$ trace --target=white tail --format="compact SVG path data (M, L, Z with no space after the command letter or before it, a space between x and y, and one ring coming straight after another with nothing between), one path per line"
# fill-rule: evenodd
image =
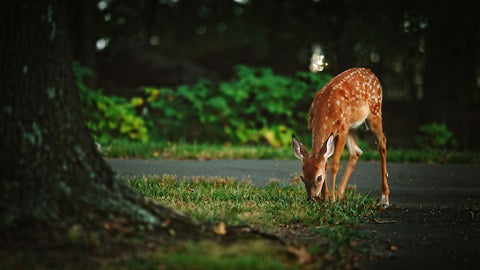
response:
M381 159L382 187L382 199L381 204L385 209L389 204L389 189L387 180L388 176L386 168L386 139L383 132L381 108L382 100L382 90L379 80L370 70L363 68L352 68L338 75L330 81L316 94L309 110L308 127L312 132L312 151L310 155L303 145L293 136L293 146L295 155L302 160L303 180L306 186L308 199L323 199L329 197L326 180L326 172L328 164L328 158L333 154L331 165L331 175L330 198L333 202L336 198L335 191L335 182L341 154L346 144L349 154L349 161L343 177L338 189L338 199L342 198L349 179L362 152L356 141L353 130L367 120L370 130L375 135ZM336 138L336 144L334 147L334 138Z

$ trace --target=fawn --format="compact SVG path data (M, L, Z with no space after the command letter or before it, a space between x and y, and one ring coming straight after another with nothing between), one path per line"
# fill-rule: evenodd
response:
M308 127L312 132L312 151L310 155L305 147L292 135L294 155L302 161L303 176L300 177L305 184L308 199L324 200L329 197L326 179L326 173L328 165L328 158L332 156L331 165L330 199L335 202L335 181L339 166L339 161L343 150L346 144L349 155L348 164L338 189L338 199L342 199L345 188L362 151L359 147L354 135L353 130L366 120L370 129L375 136L381 160L382 191L381 206L386 209L389 205L389 187L387 182L388 176L386 168L386 138L382 129L382 115L381 111L382 97L382 90L379 80L368 68L352 68L338 75L328 82L315 96L309 110L308 121Z

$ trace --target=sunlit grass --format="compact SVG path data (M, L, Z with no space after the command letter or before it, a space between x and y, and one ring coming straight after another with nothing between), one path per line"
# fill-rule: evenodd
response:
M245 146L233 145L189 143L151 142L146 143L138 142L134 142L127 140L115 140L102 143L100 151L105 157L122 158L147 158L170 159L183 159L200 160L223 159L292 159L292 154L291 149L286 147L279 147L277 148L264 145L256 146Z
M122 158L174 159L206 160L217 159L273 159L282 160L295 159L291 147L275 147L264 145L233 145L190 143L151 142L145 143L127 140L114 140L101 143L100 151L104 157ZM480 164L480 153L470 152L464 152L436 149L421 150L411 149L388 149L387 162L410 163L436 163L447 164L451 163L472 164ZM366 161L379 160L379 155L377 149L362 148L363 153L359 160ZM343 161L347 159L347 153L345 150L342 157Z
M257 187L247 182L237 182L232 179L224 178L198 178L179 180L172 176L166 175L162 177L148 176L129 178L127 183L145 196L152 198L165 205L182 211L197 219L212 222L224 221L232 225L250 225L265 230L273 231L276 227L297 223L307 226L317 227L342 225L343 226L355 226L369 220L377 211L375 202L367 195L359 193L351 189L347 190L344 201L338 202L328 202L322 203L305 201L305 191L303 185L293 183L289 186L281 186L274 183L264 187Z
M292 245L307 247L305 251L312 258L308 269L322 267L326 256L334 260L337 265L346 264L350 253L363 251L357 245L358 240L367 236L361 231L360 226L373 219L379 211L379 207L368 194L362 194L353 189L347 189L344 199L339 202L314 202L305 200L305 190L301 183L293 182L288 186L283 186L274 182L265 187L257 187L246 181L240 182L227 178L196 178L180 179L170 175L162 176L147 176L128 178L127 183L145 196L153 199L164 205L180 210L201 222L216 224L223 222L228 225L250 226L261 231L277 235ZM232 264L231 269L249 268L251 263L256 263L263 258L271 258L266 263L265 269L278 267L276 263L290 261L278 268L300 267L287 255L285 249L278 253L278 246L269 243L270 248L266 248L254 255L248 252L238 251L235 256L226 256L225 251L217 252L213 250L228 250L231 245L221 246L217 243L210 243L209 252L198 253L194 250L205 250L194 243L187 248L175 248L176 252L167 256L156 255L155 260L161 265L168 265L173 260L189 261L198 266L196 262L203 256L203 260L213 264L207 269L219 269L227 264ZM242 243L235 250L246 249L241 245L249 246L256 243ZM230 261L231 257L238 257L238 261ZM189 269L204 269L188 266L184 266ZM304 239L316 239L311 242ZM272 257L272 250L277 254Z

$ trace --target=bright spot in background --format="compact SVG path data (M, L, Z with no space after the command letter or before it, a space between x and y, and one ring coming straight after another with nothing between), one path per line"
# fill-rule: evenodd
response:
M109 39L107 38L101 38L96 41L96 48L99 52L100 51L104 49L108 46L109 42Z
M403 24L403 29L405 33L410 33L410 29L411 23L408 19L406 19Z
M97 5L97 6L99 10L103 10L107 8L108 6L108 2L104 0L102 0L98 2Z
M233 1L239 4L244 4L244 5L249 3L251 1L249 0L235 0Z
M380 56L379 54L375 52L371 52L370 55L370 61L374 63L376 63L380 62Z
M149 41L152 46L156 46L159 45L160 41L160 39L158 35L154 35L152 36L151 36Z
M311 57L309 69L310 69L310 71L314 73L322 71L328 66L328 64L325 60L325 57L323 53L322 49L320 45L313 45L312 48L313 53Z

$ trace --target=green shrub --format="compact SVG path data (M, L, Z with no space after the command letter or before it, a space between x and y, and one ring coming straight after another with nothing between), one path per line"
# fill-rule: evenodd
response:
M236 77L230 81L216 83L206 79L199 79L194 85L180 85L176 89L145 87L141 88L141 95L130 100L120 97L103 95L100 90L93 90L84 83L85 77L94 75L92 71L74 62L73 69L76 77L87 126L96 139L103 142L116 138L128 138L134 140L146 141L153 135L157 140L217 143L254 144L261 143L276 147L289 145L294 129L302 138L308 133L306 120L309 107L315 93L332 77L324 74L319 75L305 72L300 72L291 77L274 74L270 68L253 68L241 65L236 67Z
M456 142L453 137L453 133L448 129L445 123L437 123L433 122L428 124L422 125L419 130L420 130L420 135L415 138L416 143L420 148L424 149L443 148L452 147L456 145Z
M81 66L74 61L73 68L79 90L82 107L82 111L85 117L86 124L96 140L104 141L113 138L128 138L134 140L140 140L144 142L148 140L148 134L145 122L141 117L137 116L134 107L141 105L141 99L133 98L129 103L125 98L113 96L109 96L102 94L100 90L94 90L89 88L84 82L84 78L88 76L94 76L93 72L87 68Z
M227 142L246 144L259 142L274 146L284 146L290 144L291 136L293 130L306 133L306 119L309 107L314 95L331 77L324 74L319 75L303 72L298 73L291 77L277 75L269 68L253 68L241 65L236 67L236 78L228 82L215 83L205 79L200 79L196 84L179 86L176 90L169 88L157 88L145 87L141 89L145 98L144 102L137 102L136 106L147 122L147 126L156 132L160 138L175 141L179 140L209 142Z

